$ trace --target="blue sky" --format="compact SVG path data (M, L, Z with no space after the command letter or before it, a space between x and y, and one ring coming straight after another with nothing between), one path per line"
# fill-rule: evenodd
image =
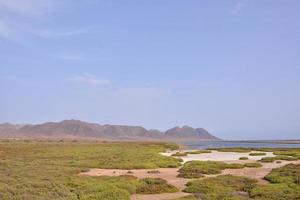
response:
M283 139L300 138L300 5L299 0L228 0L224 1L210 0L153 0L149 1L129 0L106 1L102 0L0 0L0 122L25 123L39 123L73 118L103 124L119 124L136 125L163 130L174 126L187 124L194 127L204 127L217 136L227 139Z

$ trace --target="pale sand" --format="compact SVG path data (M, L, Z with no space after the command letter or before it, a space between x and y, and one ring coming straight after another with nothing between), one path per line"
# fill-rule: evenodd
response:
M97 176L111 176L130 175L134 176L138 178L144 178L148 177L155 178L161 178L167 180L169 184L173 185L180 190L184 189L187 182L191 180L191 179L178 178L178 168L161 168L157 169L160 173L157 174L147 173L150 169L125 170L115 169L91 169L87 172L80 173L80 175ZM186 162L192 160L201 160L222 161L228 163L244 163L255 162L263 157L270 156L274 156L273 153L267 152L266 156L249 156L249 153L220 152L213 151L212 153L200 154L191 154L185 157L181 157ZM298 161L283 161L280 163L262 163L263 167L259 168L228 169L222 171L222 175L231 174L231 175L244 176L256 179L262 184L268 183L263 178L275 168L281 167L289 163L300 164L300 160ZM190 195L190 194L182 192L178 192L174 193L170 193L149 195L144 195L136 194L131 196L131 200L165 200L177 198ZM243 156L249 157L249 160L240 160L238 159ZM171 152L163 155L169 156L175 152ZM217 175L208 175L205 177L211 177L221 175L219 174ZM129 170L133 173L128 173Z
M190 161L198 160L203 161L239 161L239 158L242 157L248 157L251 162L259 160L264 157L272 157L276 156L272 153L274 152L263 152L267 154L264 156L251 156L248 154L259 152L257 151L253 151L249 153L244 153L228 152L224 152L212 151L211 153L193 154L188 154L187 156L183 156L177 157L183 159L183 163ZM162 153L160 154L166 156L170 156L178 151L169 151L171 152ZM184 152L186 151L182 151L180 152Z

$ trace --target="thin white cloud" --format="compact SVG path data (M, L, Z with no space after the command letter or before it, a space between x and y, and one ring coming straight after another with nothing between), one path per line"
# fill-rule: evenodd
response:
M246 7L246 3L245 1L241 1L241 0L237 2L234 6L229 12L229 13L233 15L237 15Z
M112 82L110 80L106 79L100 79L93 75L88 73L85 73L81 75L77 75L70 78L67 80L76 83L91 85L100 86L108 85Z

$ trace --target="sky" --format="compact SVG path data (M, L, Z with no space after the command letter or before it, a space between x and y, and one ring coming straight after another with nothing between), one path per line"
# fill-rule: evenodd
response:
M129 0L0 0L0 123L39 123L69 119L75 119L102 124L140 125L150 129L164 130L176 126L189 125L195 127L203 127L213 134L224 139L300 139L300 0L228 0L224 1L212 0L153 0L149 1Z

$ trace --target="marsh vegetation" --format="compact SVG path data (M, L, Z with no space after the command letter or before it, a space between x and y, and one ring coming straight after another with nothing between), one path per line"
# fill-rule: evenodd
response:
M249 162L241 164L216 161L188 161L181 166L182 159L160 155L162 151L179 149L178 145L172 143L128 142L95 142L73 141L17 141L8 140L0 142L0 200L48 200L52 199L63 200L129 200L132 194L147 194L175 193L180 190L161 178L138 178L134 176L133 169L145 169L147 174L161 176L159 168L173 168L175 173L179 168L179 177L188 178L198 178L194 180L190 180L185 188L179 188L192 195L179 199L183 200L208 199L212 200L225 199L232 200L241 199L278 200L300 199L299 193L300 189L300 165L290 164L274 170L264 178L271 183L262 186L253 179L230 175L217 175L226 169L237 169L263 167L261 162ZM284 160L289 160L293 161L299 159L300 149L255 149L267 152L273 152L277 156L263 159L270 162ZM98 168L114 170L124 170L126 174L118 176L95 176L78 175L88 171L92 168ZM220 150L222 151L250 152L254 149L227 149ZM187 152L190 154L209 153L210 149ZM216 175L216 177L204 177L207 175Z
M131 176L109 177L100 177L78 176L79 173L88 169L98 167L103 168L126 169L150 169L172 167L179 167L180 165L177 159L160 155L159 153L171 148L177 148L177 145L172 144L154 143L129 143L89 142L79 142L75 141L71 142L35 141L8 141L0 141L0 200L50 200L54 199L59 200L90 200L94 199L101 200L128 200L130 195L139 192L148 192L175 191L175 189L161 180L140 180Z

